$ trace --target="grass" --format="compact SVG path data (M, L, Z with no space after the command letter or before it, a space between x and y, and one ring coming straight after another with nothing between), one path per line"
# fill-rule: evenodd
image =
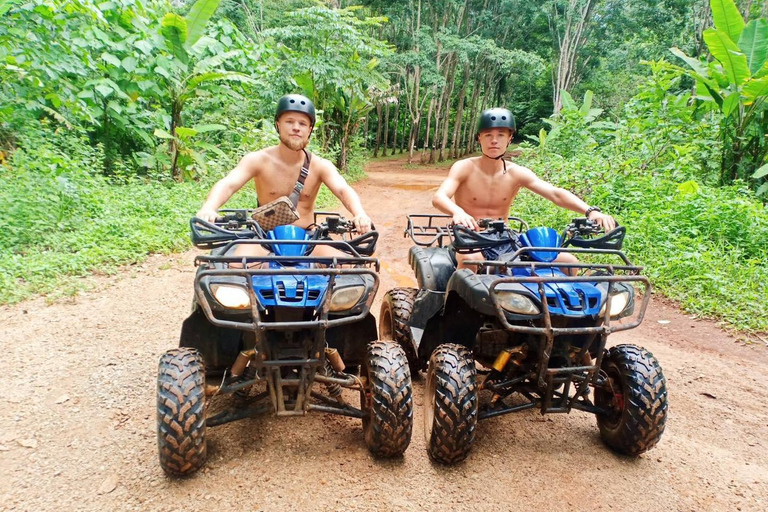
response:
M199 182L182 183L135 180L117 184L87 170L101 156L82 149L84 154L43 143L30 151L18 150L8 165L0 166L0 203L9 205L0 221L0 286L4 291L0 304L13 304L42 294L51 299L72 295L90 285L86 277L94 273L111 275L124 265L141 262L151 253L166 254L190 249L189 220L201 206L213 183L227 171L221 169ZM249 183L229 200L226 206L232 208L254 208L256 196L253 186ZM336 205L336 198L323 186L317 200L318 208L330 208ZM349 180L359 179L359 173Z

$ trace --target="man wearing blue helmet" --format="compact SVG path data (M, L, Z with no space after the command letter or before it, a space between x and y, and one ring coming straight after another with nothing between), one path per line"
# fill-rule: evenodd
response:
M305 150L314 127L316 119L315 107L309 98L296 94L282 96L278 102L275 115L275 124L280 140L278 145L246 154L232 171L213 186L196 217L213 223L218 211L235 192L239 190L250 180L254 181L259 204L264 205L284 196L289 196L296 187L301 168L309 161L308 172L301 187L296 206L299 217L293 224L305 228L314 222L315 202L321 185L325 184L353 216L353 221L359 233L371 231L371 220L366 213L357 194L330 161L316 155L311 155ZM265 249L255 245L240 245L234 254L260 256L267 254ZM340 254L338 250L324 246L317 246L313 254L319 256L330 256Z
M610 216L602 213L600 209L589 205L567 190L555 186L541 179L529 169L503 159L515 132L515 121L511 112L503 108L491 108L482 112L478 125L477 139L483 155L459 160L453 164L446 179L435 194L432 203L439 210L452 216L454 223L475 230L479 229L478 220L482 218L507 219L513 201L521 188L526 188L560 206L586 216L609 232L616 227L616 221ZM493 253L457 254L458 268L469 268L474 270L474 265L465 266L467 260L497 259L501 254L515 251L519 247L493 248ZM556 261L565 262L579 261L571 254L561 253Z

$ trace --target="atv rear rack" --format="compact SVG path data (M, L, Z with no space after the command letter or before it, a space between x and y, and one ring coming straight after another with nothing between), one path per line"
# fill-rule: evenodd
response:
M410 236L413 241L418 245L424 247L429 247L435 244L439 247L444 247L447 241L453 241L453 234L451 230L451 224L452 216L445 214L411 214L407 216L407 225L404 231L404 237ZM507 217L507 224L513 223L518 224L517 232L522 232L528 229L528 224L523 220L517 217Z

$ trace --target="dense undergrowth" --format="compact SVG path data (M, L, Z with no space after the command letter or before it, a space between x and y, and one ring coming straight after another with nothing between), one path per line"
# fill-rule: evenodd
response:
M11 304L41 294L54 298L74 293L89 284L83 277L95 272L111 274L122 265L140 261L152 253L166 253L190 249L189 220L200 207L213 183L226 172L234 162L225 160L212 163L208 175L199 181L178 182L135 178L108 179L97 170L104 156L99 147L94 148L74 134L55 134L50 137L23 137L7 165L0 166L0 204L7 205L0 220L0 286L4 290L0 304ZM246 186L227 203L228 208L252 208L257 203L253 186ZM317 205L323 209L333 203L332 195L323 187ZM361 169L350 174L350 180L362 175Z

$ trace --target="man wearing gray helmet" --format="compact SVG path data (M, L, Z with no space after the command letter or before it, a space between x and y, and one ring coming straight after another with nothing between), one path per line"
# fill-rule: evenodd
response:
M275 117L275 124L280 140L278 145L246 154L232 171L213 186L205 202L197 214L199 218L211 222L217 217L217 210L236 192L253 178L259 204L264 205L284 196L289 196L294 189L299 192L296 207L299 218L293 224L305 228L314 222L315 202L321 185L325 184L353 216L353 221L359 233L371 231L371 220L366 213L357 194L330 161L315 155L310 155L306 150L316 119L314 104L307 97L295 94L284 95L278 102ZM254 245L239 245L234 254L238 256L266 256L266 248ZM342 254L338 250L325 246L317 246L313 252L315 256L332 256ZM297 184L301 169L306 163L308 171L301 186Z
M526 188L559 206L571 210L587 217L609 231L616 227L616 221L610 216L602 213L600 209L589 205L567 190L555 186L541 179L529 169L503 159L515 132L515 121L511 112L503 108L492 108L483 111L479 121L477 138L483 155L459 160L453 164L446 179L435 194L432 203L437 209L453 217L453 222L474 230L479 229L478 220L482 218L507 219L511 205L521 188ZM498 258L501 254L513 252L519 247L511 246L491 249L491 253L456 254L458 267L474 269L475 265L466 265L464 262ZM578 261L573 255L561 252L556 261L565 263Z

